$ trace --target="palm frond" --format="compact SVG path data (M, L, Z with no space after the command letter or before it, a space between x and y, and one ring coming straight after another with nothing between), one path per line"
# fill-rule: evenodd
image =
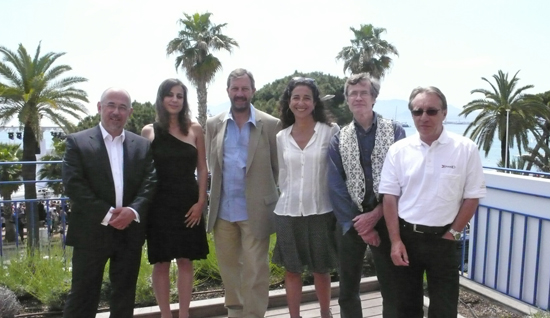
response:
M186 76L193 85L198 87L207 84L213 80L216 74L221 68L221 61L212 55L212 51L224 50L230 53L239 45L234 39L222 33L222 29L226 27L227 23L215 25L210 19L212 14L208 12L202 14L196 13L192 15L183 12L184 18L179 18L178 23L182 28L178 33L178 36L170 41L167 45L166 49L167 55L176 54L174 65L177 70L181 68L185 71ZM204 125L206 118L206 105L199 105L199 122ZM203 104L206 100L198 102Z
M350 28L354 35L354 38L350 40L352 45L343 48L336 57L336 59L344 61L344 73L349 72L354 73L367 72L372 76L379 79L384 77L386 73L391 67L392 61L391 55L400 56L396 47L385 40L381 39L381 34L387 31L383 28L377 28L370 24L365 25L360 25L360 29Z

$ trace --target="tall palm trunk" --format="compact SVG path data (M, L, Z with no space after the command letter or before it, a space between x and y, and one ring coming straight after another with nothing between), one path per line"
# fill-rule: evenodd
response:
M12 208L11 203L5 203L3 209L4 213L5 227L5 238L6 242L14 242L16 238L15 225L16 224L11 222L12 218L13 211ZM9 191L3 191L2 196L3 200L11 200L11 190L7 190ZM4 178L5 181L8 178Z
M38 247L39 232L38 211L36 206L36 202L27 202L26 205L28 245L32 250ZM30 123L26 123L24 127L23 144L23 161L36 161L37 140L36 135L31 126ZM36 181L36 164L26 164L22 166L22 176L24 181ZM25 195L25 199L36 199L36 184L33 182L24 183Z
M197 86L198 108L198 120L199 124L203 127L203 131L204 130L206 126L205 126L207 118L207 93L206 82L204 81L200 81Z
M547 148L548 146L548 140L550 137L550 121L546 121L542 128L543 129L543 133L540 139L539 138L536 145L532 150L530 156L526 159L528 163L526 169L527 170L531 170L531 169L535 162L535 158L536 158L539 151L543 144L546 144Z

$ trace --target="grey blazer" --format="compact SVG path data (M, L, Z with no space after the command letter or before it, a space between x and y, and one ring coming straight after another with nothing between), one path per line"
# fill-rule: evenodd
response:
M276 138L277 132L281 130L281 123L277 118L255 109L256 127L251 127L246 170L246 201L248 217L254 236L258 239L266 238L274 231L271 220L278 197L277 183L278 169ZM227 122L223 120L228 112L225 112L207 120L206 127L206 150L207 160L211 177L210 201L207 222L207 231L212 232L218 216L222 186L223 144Z

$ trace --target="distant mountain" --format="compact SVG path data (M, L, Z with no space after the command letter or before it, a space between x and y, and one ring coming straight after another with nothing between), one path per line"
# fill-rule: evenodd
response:
M408 108L408 101L395 99L390 100L378 100L374 107L374 111L380 114L385 118L395 119L400 122L406 122L412 125L412 117L410 112ZM447 114L446 120L453 122L471 122L474 117L470 115L468 119L463 116L459 116L459 114L462 110L462 109L452 105L448 105Z
M228 110L230 106L230 102L228 101L225 102L217 105L208 105L207 107L209 114L211 114L213 116L217 115L223 112L224 111Z

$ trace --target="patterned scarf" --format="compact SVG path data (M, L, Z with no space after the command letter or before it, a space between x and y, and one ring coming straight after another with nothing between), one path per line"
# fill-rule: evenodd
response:
M356 204L360 212L363 212L362 202L365 196L365 178L363 168L361 164L359 146L354 122L353 122L341 129L339 148L346 177L346 185L353 202ZM375 144L371 156L373 180L373 189L378 201L379 199L378 187L380 180L380 175L387 151L394 142L394 133L392 121L378 117L377 122L377 128L375 132Z

